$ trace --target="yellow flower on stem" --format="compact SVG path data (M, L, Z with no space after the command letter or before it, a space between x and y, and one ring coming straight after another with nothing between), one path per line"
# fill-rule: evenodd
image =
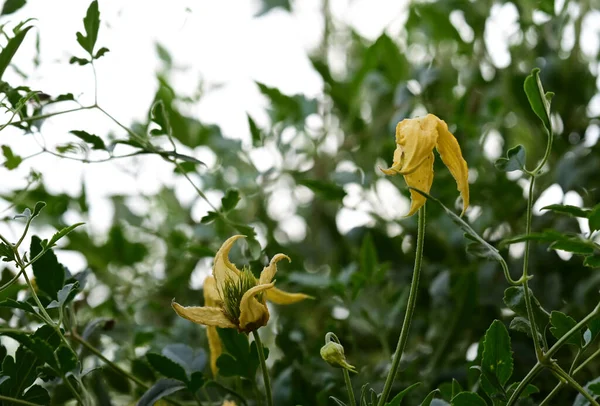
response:
M277 271L277 263L284 258L290 261L289 257L283 254L275 255L261 273L259 279L255 278L250 269L245 268L240 271L229 259L228 254L235 241L246 236L235 235L224 242L215 256L212 275L206 277L203 288L205 301L205 306L197 306L185 307L174 301L171 306L179 316L195 323L207 326L207 333L211 358L211 367L213 374L217 373L216 361L222 352L222 347L216 327L225 328L235 328L241 332L250 333L267 324L269 317L269 313L266 303L267 299L277 304L292 304L311 297L301 293L289 293L274 287L273 277Z
M463 200L463 215L469 204L468 166L463 158L459 144L453 134L449 132L447 124L431 113L424 117L406 119L398 123L396 130L396 142L397 146L393 158L393 165L388 169L379 168L387 175L402 174L408 186L429 193L433 180L433 170L434 156L433 149L436 148L442 160L456 181L460 193ZM426 203L426 197L411 189L411 206L407 217L412 215Z

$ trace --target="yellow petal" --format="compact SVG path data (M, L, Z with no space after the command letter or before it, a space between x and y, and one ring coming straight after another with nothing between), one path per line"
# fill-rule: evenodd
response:
M220 338L216 329L216 327L208 326L207 329L207 335L208 343L210 354L210 365L213 377L217 378L216 377L218 373L217 360L222 353L222 344Z
M212 307L218 307L218 303L222 301L221 300L216 286L216 281L212 275L208 275L205 279L203 283L203 293L205 302L205 306Z
M437 119L438 123L437 127L439 135L437 143L437 149L442 160L449 170L456 181L458 190L463 200L463 215L469 204L469 196L468 169L467 164L462 155L460 146L454 135L449 132L447 124L443 120Z
M260 275L259 284L267 284L272 281L274 276L277 271L277 267L276 265L281 259L286 259L291 263L291 259L286 255L281 253L275 255L271 260L268 266L264 268Z
M179 316L195 323L210 326L225 328L235 328L236 326L226 317L221 308L215 307L185 307L175 302L172 302L172 307Z
M420 118L406 119L398 123L396 130L396 142L402 149L402 165L398 168L397 173L405 174L409 174L415 171L432 152L437 142L438 137L437 124L440 119L430 114Z
M267 300L268 300L276 304L284 305L293 304L306 299L314 299L313 297L302 293L292 293L286 292L275 287L266 291Z
M223 287L226 280L231 279L235 281L239 278L240 271L236 267L235 265L231 263L228 257L231 248L234 242L240 238L246 237L242 235L236 235L231 237L223 243L216 255L214 260L213 273L216 283L216 287L220 298L223 298Z
M274 286L274 281L273 283L257 285L245 292L241 300L240 306L239 329L247 332L252 331L267 324L269 317L269 313L264 298L262 301L258 301L255 296L264 291L270 289Z
M408 186L416 188L424 192L429 193L433 180L433 173L434 153L431 151L428 157L417 170L410 174L403 176ZM424 196L413 190L410 190L411 198L411 205L409 213L405 216L410 216L417 212L419 208L425 204L426 200Z
M393 161L393 165L389 168L387 169L379 168L384 174L389 175L394 175L398 174L401 169L402 165L402 158L403 148L399 145L397 145L395 150L394 152Z

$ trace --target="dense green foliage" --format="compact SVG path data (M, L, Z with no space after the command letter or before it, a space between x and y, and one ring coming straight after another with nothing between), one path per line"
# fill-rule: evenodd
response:
M89 110L118 124L115 134L93 134L93 128L72 128L72 143L40 151L57 159L80 159L85 166L104 159L160 158L204 200L210 190L212 209L195 222L191 205L181 202L173 189L165 186L155 195L136 196L150 209L136 211L127 196L111 196L114 213L107 235L92 235L85 225L70 223L66 214L72 210L89 219L88 183L78 197L48 192L43 181L55 174L32 171L25 188L2 192L3 229L18 230L16 241L2 233L0 311L1 357L0 395L39 404L150 404L166 395L177 404L221 404L225 398L254 406L264 395L257 343L234 330L218 330L225 352L218 361L220 376L212 377L205 328L177 317L170 305L173 298L187 305L203 305L202 290L189 287L195 269L209 270L213 256L225 240L236 233L248 236L242 250L232 250L231 261L258 273L276 253L283 252L293 261L280 265L276 286L315 297L297 304L273 307L269 324L260 330L265 346L275 405L320 405L349 404L343 374L319 357L326 332L335 332L357 374L349 374L357 395L367 404L377 404L402 325L415 261L417 218L391 215L389 207L408 207L409 192L400 176L387 178L377 168L390 166L395 146L393 134L398 120L431 112L447 122L469 166L471 206L461 221L455 180L438 159L427 211L421 276L414 317L388 404L429 405L506 405L517 384L532 370L539 373L524 389L517 404L540 404L563 377L551 358L582 385L600 378L600 361L594 359L576 368L598 349L600 269L600 247L595 241L600 229L600 209L598 123L590 103L598 91L599 50L591 57L581 50L582 21L599 5L595 0L572 1L555 11L554 0L507 2L518 11L518 29L510 43L510 65L496 68L483 38L493 1L412 2L401 37L382 35L373 43L331 20L325 0L323 46L309 56L324 84L322 96L314 99L256 83L269 104L270 125L262 128L248 115L252 145L223 137L220 129L189 115L187 107L197 102L174 92L169 63L157 75L157 89L145 122L116 122L108 105L80 106L72 94L48 95L23 83L1 83L3 118L0 135L4 159L0 180L28 159L35 163L38 145L32 144L31 156L20 156L4 143L8 129L19 129L22 137L44 133L44 122L67 119L73 110ZM70 61L88 70L100 58L108 64L115 44L103 43L101 6L94 0L74 38L82 48ZM0 56L0 80L36 22L11 22L11 13L26 1L7 0L2 10L3 40ZM532 203L552 184L582 199L581 207L557 204L528 220L529 178L535 173ZM252 150L276 150L281 163L262 173L249 158ZM87 263L86 271L73 274L60 263L63 251L79 251ZM563 386L548 404L589 404L573 387ZM527 243L530 304L522 282L511 286L498 259L505 258L512 280L520 280ZM364 226L345 231L343 210L365 211L370 219ZM300 239L286 233L280 223L293 216L300 219ZM331 52L343 50L346 57L344 73L331 68ZM209 167L195 157L197 148L209 148L217 161ZM456 28L450 17L459 13L471 29L472 38ZM262 15L277 7L292 10L289 1L263 1ZM554 141L545 165L535 170L545 151L549 132ZM108 293L101 303L87 303L100 286ZM548 357L537 370L534 342ZM500 141L503 159L483 146ZM560 40L574 30L574 44L566 49ZM592 383L588 390L600 396L600 385ZM160 58L169 62L168 51L159 47ZM14 278L25 267L30 278ZM563 336L566 346L551 350ZM556 249L573 255L559 257Z

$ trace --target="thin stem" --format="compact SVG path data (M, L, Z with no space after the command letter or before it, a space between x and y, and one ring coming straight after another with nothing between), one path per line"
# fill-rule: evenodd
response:
M536 356L538 361L544 356L538 340L538 336L537 325L534 317L533 308L531 302L531 296L528 285L528 274L529 252L529 239L525 243L525 247L523 265L523 271L522 275L524 296L528 318L530 322L531 334L533 339ZM535 178L535 176L531 176L530 181L527 205L526 224L526 230L525 235L529 235L531 231L532 215L533 197Z
M576 381L572 377L556 364L552 364L551 371L555 373L559 378L561 378L577 391L590 402L590 405L595 406L600 406L593 396L587 391Z
M350 406L356 406L356 402L355 397L353 390L352 385L350 378L349 373L347 369L343 368L342 370L345 382L346 387L348 392L348 396L350 401Z
M389 395L398 370L401 358L407 342L409 330L416 304L423 252L426 217L425 214L425 205L418 210L418 228L416 252L413 274L408 301L404 319L401 331L395 352L393 356L391 368L387 376L382 394L378 402L378 406L383 406L387 400Z
M544 366L538 362L534 366L525 377L518 385L514 392L513 392L506 405L507 406L511 406L517 401L519 397L522 392L527 386L535 377L539 373L543 370Z
M34 403L29 402L21 399L18 399L6 396L0 395L0 400L7 401L7 402L17 404L31 406L42 406L42 405Z
M75 388L69 380L67 376L64 374L62 374L62 378L73 394L75 398L80 405L84 405L83 399L81 398L80 394Z
M268 406L273 406L273 401L270 380L265 358L263 345L257 330L252 333L256 343L263 376L266 397Z
M550 400L559 392L563 385L564 385L562 380L561 380L542 402L538 405L541 406L545 406L549 405Z
M95 106L83 106L75 108L61 111L50 113L33 116L27 117L22 119L18 121L13 122L11 121L0 126L0 132L5 128L10 125L16 125L22 123L27 122L44 119L60 115L74 112L93 108Z

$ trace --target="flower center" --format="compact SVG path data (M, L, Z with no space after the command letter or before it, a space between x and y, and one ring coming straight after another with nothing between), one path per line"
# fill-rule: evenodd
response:
M223 296L224 294L223 300L225 312L229 319L236 324L239 324L240 310L240 305L243 295L250 289L257 285L258 281L248 267L244 267L241 271L238 278L228 278L224 281ZM258 301L262 300L262 292L255 297Z

